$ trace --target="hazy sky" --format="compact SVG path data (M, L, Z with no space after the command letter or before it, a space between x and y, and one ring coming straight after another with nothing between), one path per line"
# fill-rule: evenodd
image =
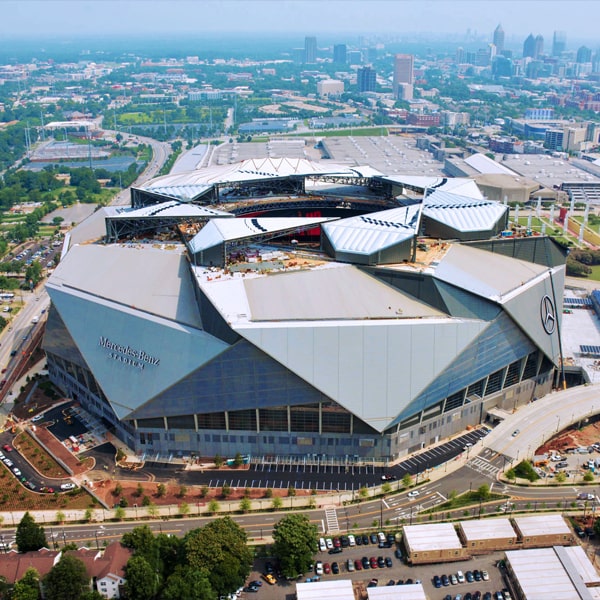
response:
M114 34L124 34L226 32L288 32L302 36L310 34L351 32L355 33L432 32L464 33L469 29L490 36L497 24L501 23L509 39L513 35L523 37L532 32L550 40L554 30L565 30L569 39L599 39L600 0L340 0L0 0L0 36L35 35Z

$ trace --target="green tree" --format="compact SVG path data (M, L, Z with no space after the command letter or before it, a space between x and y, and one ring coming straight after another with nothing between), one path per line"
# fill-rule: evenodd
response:
M206 572L204 571L193 569L187 566L179 565L175 568L173 573L169 575L161 594L162 600L217 600L217 595L212 588Z
M505 473L506 478L513 481L513 483L516 479L516 474L515 469L511 468L509 468Z
M126 597L130 600L149 600L154 598L158 590L158 575L144 557L135 555L128 560L125 570L126 580L125 587Z
M185 516L189 514L190 510L190 505L186 502L182 502L179 506L178 508L178 512L181 516Z
M44 591L47 598L55 598L63 600L79 600L81 594L89 588L89 578L87 574L85 565L81 560L69 553L63 553L59 561L48 573L43 580Z
M307 572L314 555L318 551L317 538L318 533L316 525L312 524L305 515L297 514L290 514L279 521L275 527L273 533L274 546L273 551L280 562L282 574L286 577L295 578L299 575Z
M556 474L556 481L559 483L563 483L567 480L566 475L564 472L561 471Z
M212 521L203 527L189 532L184 538L183 542L186 560L190 567L194 569L207 572L211 586L218 595L225 595L235 590L243 584L251 569L253 554L247 545L247 536L244 530L240 528L238 524L229 517L225 517Z
M184 498L186 495L188 491L188 490L187 486L183 485L181 485L179 490L179 494L178 494L180 498Z
M233 465L236 469L237 468L243 465L243 458L240 452L237 452L233 460Z
M278 496L276 496L272 498L271 504L271 508L274 510L278 510L282 508L283 504L282 498Z
M119 505L115 510L114 514L114 518L118 521L120 521L124 519L126 514L125 509L125 508Z
M121 541L122 545L133 550L135 555L145 557L150 563L156 555L157 544L154 534L148 525L142 525L134 528L130 531L123 534Z
M232 490L230 486L227 482L225 482L222 487L221 492L221 496L222 498L226 498L230 496L232 492Z
M11 600L38 600L40 592L39 580L40 581L38 570L29 567L22 578L15 583L11 597Z
M220 506L218 502L214 499L208 502L208 512L211 514L215 514L219 512L220 508Z
M368 488L364 486L362 486L358 491L358 495L361 500L364 499L366 499L368 496Z
M383 494L388 494L392 491L392 487L390 483L386 481L382 484L381 489Z
M239 507L241 512L244 513L248 513L251 509L251 501L249 498L245 497L241 499Z
M587 482L591 482L594 481L594 475L592 472L588 471L584 474L583 479L583 480Z
M482 484L477 490L477 494L478 498L482 501L487 501L490 497L490 488L488 484Z
M412 476L408 473L406 473L403 477L401 481L402 484L404 488L409 488L412 484Z
M165 496L166 492L166 487L163 483L159 483L158 485L157 483L157 491L156 493L159 498Z
M37 524L28 511L23 516L16 530L16 542L19 553L20 552L36 551L43 547L47 547L47 540L44 532L44 528Z

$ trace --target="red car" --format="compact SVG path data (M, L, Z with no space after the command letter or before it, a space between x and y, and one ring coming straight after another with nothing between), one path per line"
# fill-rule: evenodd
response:
M355 560L355 569L358 571L362 570L362 563L359 559Z
M341 542L340 538L336 537L333 538L333 543L335 548L340 548L341 546Z
M371 557L370 560L370 565L372 569L376 569L378 566L377 560L375 557Z
M10 445L6 444L3 447L4 450L8 452L11 452L13 449Z
M329 563L324 563L323 568L323 570L325 574L329 574L331 572L331 568Z

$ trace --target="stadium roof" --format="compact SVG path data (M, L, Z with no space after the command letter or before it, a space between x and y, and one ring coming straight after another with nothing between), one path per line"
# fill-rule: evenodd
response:
M190 242L190 249L195 253L228 241L247 239L269 233L284 232L319 224L334 219L325 217L315 218L303 218L299 217L283 218L260 218L216 219L209 221Z
M409 206L347 218L323 225L323 229L336 251L353 252L351 253L370 255L383 249L413 238L418 232L422 204L417 204Z
M494 201L473 199L472 197L464 196L440 190L437 190L425 198L423 212L425 216L445 224L455 230L464 232L477 231L487 231L492 230L507 210L506 206Z
M522 286L526 282L532 281L547 273L548 267L516 259L496 253L492 253L463 244L452 244L444 258L436 268L435 277L441 280L464 289L468 289L472 293L496 302L500 302L512 292Z
M230 165L219 166L182 173L170 174L154 179L138 189L179 199L184 201L193 199L212 188L214 185L248 181L256 181L295 176L326 175L334 175L350 177L369 177L380 174L371 167L351 167L327 163L326 164L303 159L279 158L263 158L261 159L250 159Z
M451 178L428 176L396 175L389 176L381 176L382 180L423 190L429 190L430 194L434 190L441 190L454 193L473 198L480 199L484 198L481 192L474 181L469 178Z
M234 217L234 214L228 212L181 202L176 200L166 202L137 209L120 209L116 214L108 215L112 218L121 219L129 219L155 217L209 218L216 217Z

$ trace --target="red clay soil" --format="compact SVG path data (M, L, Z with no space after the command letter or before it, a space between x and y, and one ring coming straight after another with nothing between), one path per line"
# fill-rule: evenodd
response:
M143 491L141 495L138 494L138 482L107 479L94 482L94 493L109 506L117 504L121 498L125 498L130 507L136 504L141 508L143 497L147 496L154 505L176 505L184 502L188 504L192 512L194 506L198 505L202 506L213 500L220 502L239 502L244 496L245 488L231 488L231 493L226 499L221 496L221 488L210 488L204 498L201 493L202 486L187 486L184 495L180 495L182 485L171 483L165 483L166 493L159 497L157 492L158 488L157 482L140 481ZM271 499L265 497L265 490L250 488L247 497L252 500L264 499L265 509ZM288 489L273 489L273 496L286 497L288 493ZM306 490L296 490L296 496L306 496L311 494ZM117 485L121 485L121 492L117 494L115 490Z
M554 450L562 454L569 448L576 448L580 446L589 446L600 441L600 422L596 422L586 426L579 430L575 429L569 429L562 432L552 438L545 444L536 451L536 454L543 454Z

